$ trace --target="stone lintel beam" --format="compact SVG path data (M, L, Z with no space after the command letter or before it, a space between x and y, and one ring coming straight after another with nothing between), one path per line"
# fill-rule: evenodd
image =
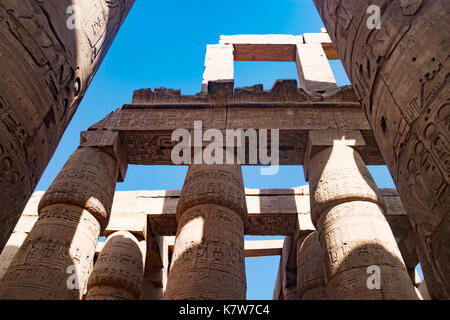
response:
M101 130L118 131L126 153L129 164L146 165L173 165L171 158L171 152L178 142L171 140L172 133L175 129L184 128L192 134L194 127L194 121L201 121L203 131L212 128L221 130L225 134L226 129L241 129L245 130L262 128L279 130L280 165L302 165L307 143L308 131L329 129L345 131L359 130L367 145L359 145L355 146L367 165L383 165L384 161L359 103L352 101L322 101L318 102L308 101L251 102L212 103L138 104L126 105L90 128L90 130ZM295 91L284 91L288 87L284 85L279 88L281 96L293 96ZM251 92L247 91L248 95L258 95Z
M128 165L127 156L124 149L121 144L119 132L115 131L84 131L80 133L80 148L84 148L88 147L92 148L96 148L108 154L115 159L119 167L118 183L124 181Z
M244 243L244 254L246 258L250 257L254 257L273 256L281 255L284 243L284 240L245 240ZM174 237L167 237L169 245L169 250L173 251L173 246L175 241Z
M234 57L235 61L295 61L296 49L296 44L320 43L325 51L326 55L329 60L335 60L339 59L337 52L329 36L325 31L320 33L306 33L303 35L281 35L277 34L257 35L221 35L219 44L231 44L234 48Z
M232 36L220 36L220 44L231 44L234 48L234 61L284 61L291 62L295 61L295 51L296 45L304 42L303 36L299 35L296 36L292 35L236 35Z
M314 227L311 222L310 213L309 193L308 186L289 189L246 189L246 200L248 211L248 223L245 230L245 235L294 235L295 239L307 235ZM160 236L175 236L177 225L175 214L180 191L176 190L155 191L119 191L115 193L109 223L101 235L106 236L116 231L127 230L142 237L148 232L148 238L153 241ZM394 189L380 189L386 208L386 216L396 239L406 238L411 227L399 197ZM16 227L14 232L29 232L38 218L37 213L37 207L42 195L42 191L32 196Z

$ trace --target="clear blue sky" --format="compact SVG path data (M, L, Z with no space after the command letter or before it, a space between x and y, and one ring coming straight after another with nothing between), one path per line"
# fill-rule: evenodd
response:
M267 0L187 1L159 1L137 0L86 94L76 114L66 131L54 156L35 190L46 190L69 156L79 145L79 134L114 110L131 101L133 89L163 87L180 88L185 95L200 92L206 45L218 43L220 35L245 34L298 34L319 32L323 24L311 0L271 1ZM125 183L119 183L116 190L144 190L181 189L187 169L186 167L158 166L129 166ZM235 62L235 87L262 83L266 89L271 87L277 78L297 78L295 63L255 62ZM271 299L280 257L246 258L248 299ZM257 167L243 167L244 183L247 188L288 188L306 184L301 167L287 166L281 168L278 174L273 176L261 176ZM385 167L369 167L379 187L395 187ZM339 62L332 61L332 65L338 85L347 85L349 81ZM259 239L262 237L246 237L246 239Z

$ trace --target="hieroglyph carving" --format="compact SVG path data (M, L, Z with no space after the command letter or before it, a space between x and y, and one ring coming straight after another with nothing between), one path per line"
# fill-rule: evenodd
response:
M5 0L0 3L0 113L0 201L2 205L0 216L0 249L2 249L30 196L55 150L68 124L72 118L92 79L99 67L121 25L135 0L94 0L90 1L76 0L22 0ZM67 21L71 17L66 13L69 6L76 6L77 16L81 19L80 28L67 28Z

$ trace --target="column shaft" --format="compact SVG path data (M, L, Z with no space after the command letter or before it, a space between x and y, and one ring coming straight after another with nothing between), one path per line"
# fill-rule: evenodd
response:
M97 0L93 1L75 0L41 1L31 0L2 0L0 4L0 69L2 73L0 80L0 201L2 208L0 215L0 251L4 246L56 148L65 130L77 109L88 87L132 5L135 0L119 0L115 1Z
M327 300L327 295L325 281L324 267L321 248L317 231L314 231L305 238L299 238L297 245L298 250L297 253L297 288L298 298L301 300Z
M450 203L449 131L450 111L449 97L450 41L448 30L449 1L421 0L392 1L388 0L313 0L316 5L356 92L359 96L379 147L396 185L405 208L421 243L441 291L446 299L450 298ZM379 26L373 25L376 20L380 22Z
M143 287L143 278L145 250L146 245L145 240L140 242L136 237L129 232L125 231L120 231L114 233L108 237L102 250L97 260L87 285L87 291L86 300L138 300L141 295Z
M177 208L178 229L167 286L165 299L246 299L246 286L244 256L244 223L247 212L241 169L239 165L190 165Z
M7 299L79 299L83 296L85 286L92 268L95 251L100 232L105 229L109 219L118 172L117 162L108 154L93 148L79 148L69 159L41 200L38 207L39 219L35 224L7 270L0 284L0 298Z
M311 194L311 218L319 234L325 266L325 273L327 284L327 294L329 299L413 299L417 298L392 232L384 215L384 204L377 188L359 153L351 147L342 145L337 145L332 147L328 147L312 156L308 165ZM380 270L379 277L371 280L372 287L368 284L372 266Z
M2 278L11 262L28 235L27 233L23 232L13 232L6 245L0 255L0 279Z

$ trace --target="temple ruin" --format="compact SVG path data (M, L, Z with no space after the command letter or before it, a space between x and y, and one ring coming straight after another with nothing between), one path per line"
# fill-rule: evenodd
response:
M385 6L385 15L401 14L400 20L386 18L387 29L376 31L358 27L367 6L353 1L314 1L328 29L300 35L241 35L221 36L218 44L207 45L203 78L199 94L185 95L178 89L159 88L134 90L131 104L126 104L80 133L80 146L70 157L47 191L30 195L79 101L70 99L70 111L61 111L64 119L53 116L44 118L62 121L52 133L52 147L34 175L35 182L17 190L4 183L2 197L16 198L11 192L21 193L20 201L10 201L0 219L12 221L0 226L6 243L0 257L0 299L135 300L178 299L246 300L245 257L277 255L281 256L273 300L334 300L349 299L388 300L446 299L450 298L448 150L449 108L448 64L449 40L438 33L433 37L425 37L434 28L444 30L445 18L438 14L444 5L431 1L371 1ZM172 152L177 143L171 136L175 129L183 128L193 135L195 121L201 121L203 130L277 129L279 164L302 166L309 185L288 189L245 189L240 166L250 164L250 138L235 148L223 150L223 157L234 158L239 147L245 150L245 164L191 163L182 190L115 191L116 183L125 181L128 165L173 165ZM267 91L260 85L234 88L234 61L287 61L296 63L299 79L280 79ZM367 169L367 165L388 165L398 189L379 189ZM343 61L353 86L338 87L328 60ZM113 37L134 1L112 1L120 17L102 39ZM411 39L418 35L426 39L427 45L439 48L419 57ZM284 236L284 240L244 240L245 235ZM425 27L423 16L437 14L435 27ZM198 150L192 145L189 158L195 159L205 146ZM420 263L425 280L418 279L416 266ZM268 136L267 145L275 144L274 136ZM87 73L92 76L98 66L91 66ZM15 228L3 227L18 220ZM6 152L0 141L0 157ZM268 165L259 158L256 165ZM378 272L380 279L370 278Z

